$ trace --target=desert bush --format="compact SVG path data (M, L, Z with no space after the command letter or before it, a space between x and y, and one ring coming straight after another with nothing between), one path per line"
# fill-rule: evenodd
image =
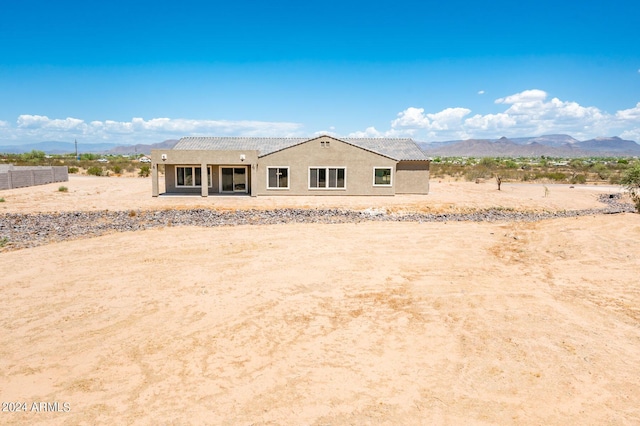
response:
M0 202L5 202L5 199L4 198L0 198Z
M610 177L611 173L610 169L608 168L603 164L602 163L598 163L593 166L593 170L598 176L601 180L606 180Z
M139 173L138 173L140 177L148 177L150 174L150 168L148 165L144 165L142 166L141 167Z
M31 152L25 153L20 156L23 161L29 161L33 162L41 160L44 160L46 155L45 152L37 150L32 150Z
M0 248L5 247L7 245L9 241L7 237L2 237L4 238L0 238Z
M79 172L79 168L77 167L68 167L68 173L73 174L75 174Z
M582 184L586 183L586 176L581 174L580 174L572 177L570 181L573 184Z
M548 179L556 181L563 181L567 178L566 174L565 174L561 172L544 172L540 173L536 173L533 178L535 180L544 179Z
M620 182L629 193L638 213L640 213L640 162L636 162L633 166L626 170L620 181Z
M489 168L483 167L472 167L464 173L464 178L468 181L474 181L478 179L487 179L492 177L493 173Z
M479 165L487 168L491 168L496 167L498 163L497 162L494 158L488 157L484 157L479 161Z
M621 183L622 176L619 174L613 174L609 177L608 181L610 184L615 185L620 185Z
M113 165L111 169L116 174L121 174L122 172L122 167L118 165Z
M65 186L60 186L58 189L59 192L68 192L68 188Z
M98 176L102 176L103 172L102 167L92 166L87 169L87 174L90 175Z

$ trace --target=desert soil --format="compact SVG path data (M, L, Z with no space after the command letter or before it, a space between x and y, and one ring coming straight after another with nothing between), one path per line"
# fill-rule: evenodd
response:
M479 223L429 223L365 222L354 224L297 224L208 228L178 227L120 233L0 253L0 398L3 403L25 403L26 412L0 412L0 424L534 424L640 424L640 215L626 213L527 222ZM395 211L456 211L493 207L527 210L556 210L601 207L596 195L619 188L553 186L504 184L501 192L491 183L433 182L428 196L368 197L152 197L148 178L95 178L72 176L64 193L55 184L0 192L0 213L29 212L187 208L202 207L219 209L301 207L382 208ZM57 403L61 412L33 411L33 402Z

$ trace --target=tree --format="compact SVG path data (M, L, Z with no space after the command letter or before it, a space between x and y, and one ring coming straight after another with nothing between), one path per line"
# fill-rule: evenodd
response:
M633 166L627 169L622 178L620 182L629 193L633 202L634 202L637 211L640 213L640 162L636 162Z

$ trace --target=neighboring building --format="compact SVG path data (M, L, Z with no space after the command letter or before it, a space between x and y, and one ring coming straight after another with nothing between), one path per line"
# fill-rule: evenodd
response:
M152 193L154 197L159 195L159 182L158 165L164 165L165 193L191 193L206 196L213 194L282 195L370 195L427 194L429 190L429 172L430 160L412 139L368 138L337 138L329 136L311 138L184 137L170 150L152 150Z
M0 190L9 189L39 185L57 182L64 182L68 181L68 170L67 166L15 166L11 164L4 164L0 166Z

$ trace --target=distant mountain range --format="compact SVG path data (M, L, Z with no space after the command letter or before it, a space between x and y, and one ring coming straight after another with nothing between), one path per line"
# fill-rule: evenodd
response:
M78 153L113 154L142 154L149 155L152 149L171 149L179 140L166 140L162 142L153 144L140 144L123 146L113 143L98 143L92 144L78 143ZM43 142L21 145L0 146L0 153L5 153L16 154L30 152L33 150L43 151L47 154L64 154L75 153L75 144L70 142L48 141Z
M630 140L624 140L618 137L603 137L582 141L576 139L569 135L561 134L514 138L457 140L440 142L417 142L426 155L435 156L470 156L479 157L488 156L495 157L499 156L510 157L537 157L541 156L562 157L619 156L640 156L640 144ZM171 149L179 141L174 139L152 144L141 144L124 146L112 143L78 144L78 153L119 154L142 154L149 155L152 149ZM37 150L50 154L66 154L75 152L75 144L69 142L47 141L38 143L23 145L0 146L0 153L22 153Z
M640 156L640 144L630 140L624 140L618 137L601 137L584 141L579 141L568 135L559 134L534 137L509 138L503 137L497 140L485 139L475 139L438 142L418 142L421 149L430 156L465 156L484 157L488 156L495 157L499 156L510 157L536 157L540 156L565 157L612 156Z

